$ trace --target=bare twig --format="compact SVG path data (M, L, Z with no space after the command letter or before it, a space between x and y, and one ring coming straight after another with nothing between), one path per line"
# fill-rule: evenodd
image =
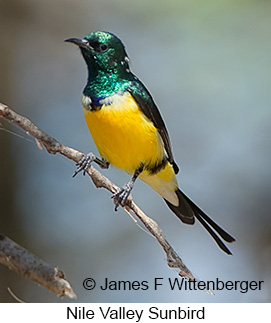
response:
M14 294L10 287L7 287L7 289L11 296L19 303L26 303L24 301Z
M0 262L15 271L43 286L55 293L60 297L67 296L71 298L77 298L69 282L65 278L63 272L56 267L54 267L40 259L4 235L0 234Z
M29 134L35 137L37 141L45 147L50 154L54 154L58 153L76 162L78 162L83 155L83 153L64 145L41 130L27 118L18 114L7 106L0 103L0 116L18 125ZM153 235L164 250L167 256L168 267L180 269L179 276L195 280L193 275L180 258L168 242L164 237L161 230L156 221L147 216L133 201L131 197L129 197L124 206L126 210L132 211L136 217L140 219L149 232ZM114 194L119 188L106 177L100 173L97 169L91 166L87 172L97 188L104 188Z

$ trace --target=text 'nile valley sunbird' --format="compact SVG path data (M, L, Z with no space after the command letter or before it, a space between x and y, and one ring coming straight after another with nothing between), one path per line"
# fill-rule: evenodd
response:
M114 195L116 202L116 209L126 201L138 177L162 196L169 207L183 223L193 224L196 217L212 236L222 250L228 254L232 254L214 231L215 230L227 243L236 240L213 221L178 188L176 176L179 170L174 160L169 136L164 122L158 109L146 87L140 81L130 70L128 57L122 41L111 33L98 31L89 34L82 39L72 38L65 40L77 45L80 49L88 68L88 80L83 92L82 104L87 125L102 159L100 159L91 154L86 155L79 163L75 175L89 166L92 161L97 162L102 168L108 168L110 164L127 172L132 175L132 179Z

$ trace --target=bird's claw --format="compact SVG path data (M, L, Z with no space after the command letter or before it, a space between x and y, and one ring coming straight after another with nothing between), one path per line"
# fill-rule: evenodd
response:
M87 154L84 154L76 165L77 167L76 171L74 172L73 177L75 177L79 172L83 171L83 174L84 176L87 170L91 165L91 164L96 158L94 154L90 153Z
M130 194L132 188L130 184L129 186L129 183L120 188L116 193L115 192L112 196L112 197L115 201L115 211L117 211L117 210L120 205L123 206L127 200Z

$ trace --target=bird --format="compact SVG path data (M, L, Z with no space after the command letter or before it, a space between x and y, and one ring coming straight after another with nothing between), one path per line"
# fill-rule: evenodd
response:
M90 32L83 38L71 38L64 40L78 46L87 66L88 74L87 83L83 91L81 101L86 122L95 144L100 154L100 158L91 153L84 155L77 165L74 176L90 167L91 163L96 162L101 168L107 168L111 165L124 171L131 175L130 181L122 187L113 195L115 202L115 210L126 202L133 188L137 178L146 183L160 195L161 195L168 206L183 223L193 225L196 218L210 234L218 245L226 254L231 255L231 252L218 236L228 243L236 240L217 224L205 213L186 195L180 190L176 177L180 170L174 159L170 138L164 121L150 93L144 85L130 70L130 61L122 41L113 33L102 31Z

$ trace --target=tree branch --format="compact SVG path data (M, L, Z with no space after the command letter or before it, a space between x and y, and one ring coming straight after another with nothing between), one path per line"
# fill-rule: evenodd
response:
M29 134L36 138L39 148L43 145L50 154L54 154L58 153L77 163L83 155L83 153L64 145L41 130L27 118L20 115L7 106L0 103L0 116L16 124L26 131ZM155 237L157 241L165 251L167 258L168 267L180 269L179 275L188 279L195 280L193 275L180 258L168 242L164 237L161 230L156 221L147 216L134 202L130 195L124 206L126 211L132 211L135 216L140 219L140 220L151 234ZM100 173L97 169L92 166L86 171L97 188L104 188L114 194L119 188L106 177Z
M45 287L55 293L60 297L67 296L71 298L76 298L76 295L73 290L69 282L65 278L63 272L56 267L54 267L40 259L4 235L0 234L0 263L4 264L9 268L19 273L25 277Z

